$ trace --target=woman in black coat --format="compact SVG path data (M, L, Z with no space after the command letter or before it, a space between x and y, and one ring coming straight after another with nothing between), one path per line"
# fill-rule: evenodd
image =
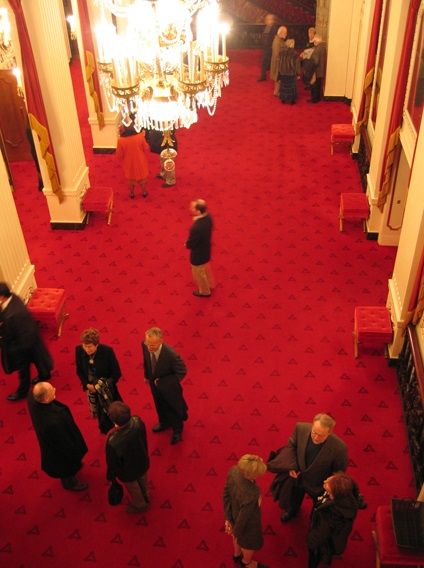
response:
M264 462L259 456L246 454L240 458L237 464L229 470L223 494L225 525L226 533L233 536L234 552L233 561L250 568L266 568L263 564L257 563L253 558L254 552L262 547L263 543L260 506L261 502L260 490L255 481L260 476L264 474L267 468Z
M325 492L318 499L312 513L311 522L307 537L307 541L309 552L309 568L315 568L321 565L330 566L333 555L339 555L345 550L359 506L357 484L345 473L340 472L326 479L323 484Z
M99 343L99 331L93 328L89 328L82 333L81 338L82 345L76 346L76 368L77 374L80 379L83 389L87 391L90 409L93 415L98 418L99 428L102 433L106 434L113 426L108 414L108 408L111 403L115 401L122 401L117 387L117 383L121 376L121 372L119 364L112 348L108 346Z

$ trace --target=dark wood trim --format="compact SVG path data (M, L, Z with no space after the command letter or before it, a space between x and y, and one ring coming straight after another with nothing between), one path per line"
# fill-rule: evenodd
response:
M365 192L367 188L367 175L369 171L371 155L371 146L368 135L367 131L366 126L362 126L360 132L360 141L359 148L357 154L357 161L362 187Z
M350 106L352 100L344 96L326 96L322 98L324 101L333 102L342 102Z
M84 218L82 222L78 223L71 223L51 222L50 225L52 230L84 230L88 222L88 213L86 213Z
M93 147L93 153L96 154L113 154L116 152L116 148L107 148L97 147Z
M377 241L379 233L375 232L368 232L368 230L366 236L367 240Z

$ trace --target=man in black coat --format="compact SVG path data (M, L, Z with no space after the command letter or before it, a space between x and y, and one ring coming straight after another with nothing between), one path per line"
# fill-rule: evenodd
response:
M131 497L131 501L126 510L131 513L137 513L147 510L149 502L147 472L150 466L145 423L137 416L131 416L131 410L124 402L116 401L109 406L109 415L115 427L108 435L106 446L107 480L117 478L124 483Z
M6 283L0 281L0 340L2 365L5 373L9 374L15 371L19 371L19 384L17 389L6 398L12 402L26 397L30 387L30 370L31 362L35 365L39 375L32 381L43 380L49 380L53 365L53 361L41 338L37 324L21 299L16 295L12 293Z
M281 517L281 522L286 522L297 515L300 509L305 493L315 500L321 494L323 481L336 472L345 471L348 463L347 450L345 443L332 432L335 425L334 419L327 414L319 413L314 418L312 423L298 422L286 446L279 453L285 456L278 461L278 456L274 458L273 462L279 461L278 473L282 476L288 473L285 483L291 486L289 493L286 497L286 510ZM277 472L277 468L271 468L271 471Z
M188 417L187 411L188 407L184 399L182 388L180 383L186 374L187 370L185 365L179 354L163 341L163 335L161 329L156 326L145 331L145 339L142 345L144 364L144 375L150 386L159 421L151 430L156 433L172 427L173 433L171 439L171 444L175 444L182 440L183 423Z
M265 27L263 31L262 40L262 48L263 50L261 66L261 73L258 81L265 81L267 72L270 68L272 53L272 46L273 40L278 30L279 24L277 23L277 19L275 15L271 14L267 14L265 17Z
M62 486L66 489L72 491L82 491L87 489L87 484L80 481L75 477L77 472L81 469L83 456L87 453L86 443L67 406L55 400L55 389L50 383L40 382L35 385L32 395L28 396L28 406L34 429L39 443L41 455L41 469L51 477L61 479Z
M190 259L193 278L199 289L192 292L194 296L201 297L211 297L211 290L214 286L213 278L210 266L211 250L211 241L213 225L212 219L208 211L206 202L202 199L198 199L190 202L190 212L193 216L193 223L190 230L186 246L190 251Z

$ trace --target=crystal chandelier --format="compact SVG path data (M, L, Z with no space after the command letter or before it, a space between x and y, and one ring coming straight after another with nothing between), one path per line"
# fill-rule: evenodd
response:
M215 112L217 100L221 95L221 88L229 84L228 59L226 52L226 35L229 28L219 22L219 9L216 0L97 0L103 20L95 26L98 54L98 66L101 84L111 111L120 113L122 123L128 127L132 122L138 132L142 127L164 131L182 127L189 128L197 119L197 108L206 108L211 116Z

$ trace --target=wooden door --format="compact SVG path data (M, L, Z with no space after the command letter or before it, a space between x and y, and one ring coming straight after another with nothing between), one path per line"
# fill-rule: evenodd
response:
M7 155L8 162L33 160L27 135L27 110L23 98L18 95L16 79L11 70L0 70L0 126Z

